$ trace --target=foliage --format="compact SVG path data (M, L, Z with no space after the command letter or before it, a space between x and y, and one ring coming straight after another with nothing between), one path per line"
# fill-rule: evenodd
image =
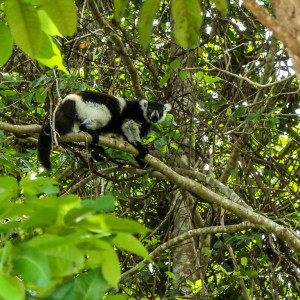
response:
M2 247L0 253L1 260L0 271L1 299L25 299L25 287L31 299L41 298L54 299L95 299L103 296L111 286L117 288L121 270L115 250L114 245L150 259L146 250L142 245L132 234L144 234L148 231L144 226L133 221L120 218L113 215L100 213L109 207L113 210L115 198L109 195L94 200L81 200L77 195L54 196L60 190L48 179L43 177L33 180L25 176L19 183L12 177L0 177L1 221L0 229ZM130 241L129 245L124 241ZM74 278L74 274L80 274ZM17 279L16 275L23 280Z
M77 19L76 10L72 0L51 1L47 0L36 1L36 0L27 1L21 0L6 0L4 4L5 15L10 31L8 29L5 23L2 22L0 28L0 36L2 36L3 46L1 50L3 57L0 62L0 65L3 65L9 57L12 51L12 38L18 46L27 54L31 57L36 59L43 64L51 68L55 66L64 71L67 72L62 62L61 53L57 44L53 38L55 36L69 36L73 35L76 29Z
M75 16L60 17L59 10L51 11L48 1L12 0L16 7L7 1L1 6L0 43L6 45L0 48L0 122L21 126L43 124L47 112L51 113L61 95L88 89L105 92L130 99L135 95L134 75L138 76L140 86L148 99L172 103L173 110L164 123L156 126L144 140L151 153L181 175L182 180L193 180L230 201L239 198L254 211L292 231L296 240L299 227L299 107L299 84L285 48L238 0L224 1L174 1L172 8L169 1L96 1L102 17L114 31L109 35L91 13L90 1L75 1L79 21L74 36L65 38L74 31ZM104 294L107 299L131 298L172 299L189 296L218 299L276 299L297 298L299 294L299 254L288 247L284 240L258 226L230 233L214 233L195 237L158 252L172 238L199 228L214 228L218 225L239 225L243 220L230 211L225 211L191 192L180 189L157 171L138 169L131 154L106 148L104 162L93 161L85 146L78 143L60 143L60 147L55 147L52 156L53 173L45 175L36 160L36 132L12 132L2 130L0 134L0 169L3 176L0 198L1 208L0 298L21 299L25 292L28 299L48 294L54 299L70 297L98 299ZM135 63L131 70L114 40L117 35L129 54L125 57ZM68 5L62 12L70 11L74 1L56 1L52 8ZM151 253L156 253L151 264L142 264L140 256L148 258L145 248ZM14 19L15 15L31 26L21 28ZM259 1L272 14L270 1ZM19 44L20 34L28 38ZM147 235L141 223L151 230ZM143 234L141 241L133 233ZM28 268L28 261L34 262L34 267ZM214 179L218 186L212 185L210 179ZM176 225L182 232L175 232ZM173 255L177 249L181 255ZM33 175L39 179L30 180Z

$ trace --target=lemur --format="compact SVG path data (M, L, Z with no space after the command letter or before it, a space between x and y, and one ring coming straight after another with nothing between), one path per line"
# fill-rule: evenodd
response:
M136 159L142 167L141 159L145 158L149 151L142 143L142 138L148 134L153 123L162 122L171 108L171 104L161 104L157 102L148 102L147 100L133 101L127 101L122 98L96 92L89 91L85 91L67 95L63 100L55 115L55 129L61 136L71 132L77 132L80 130L91 134L92 138L92 144L97 144L99 141L99 135L111 133L116 134L121 136L138 150L139 154ZM38 158L44 168L49 171L51 170L50 156L52 145L51 127L48 122L41 132L38 141Z

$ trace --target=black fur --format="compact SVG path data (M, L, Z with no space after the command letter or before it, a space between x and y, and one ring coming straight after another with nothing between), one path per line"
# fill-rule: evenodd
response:
M141 160L148 154L148 149L142 144L141 139L149 133L152 124L163 118L164 110L169 111L170 108L166 109L163 104L152 102L148 103L144 100L146 104L142 106L140 101L125 101L109 95L88 91L68 95L57 111L55 118L55 129L60 135L64 135L74 130L74 124L79 125L79 129L89 133L93 139L92 143L97 145L100 135L110 133L116 134L124 137L124 139L136 147L140 155L136 158L140 165L144 166ZM44 168L51 171L50 155L52 143L51 130L50 125L46 124L39 137L38 148L38 158ZM77 111L76 106L78 103L85 112ZM100 118L101 113L108 124L101 124L102 119ZM152 110L159 111L155 116L150 117ZM105 113L100 105L104 105L105 108L109 110ZM108 120L109 111L112 116ZM139 136L135 135L139 130ZM147 118L143 115L148 113Z

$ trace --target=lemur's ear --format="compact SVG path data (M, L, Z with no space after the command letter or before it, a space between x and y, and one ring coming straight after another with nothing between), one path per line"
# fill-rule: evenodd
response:
M167 103L168 104L164 104L164 109L167 113L168 112L172 109L172 106L171 105Z
M141 99L143 100L139 100L141 101L139 102L141 106L142 107L147 108L148 106L148 101L144 99Z

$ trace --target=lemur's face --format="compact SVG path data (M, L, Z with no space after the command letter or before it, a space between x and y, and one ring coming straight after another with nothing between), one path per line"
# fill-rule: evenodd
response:
M143 101L142 106L144 113L144 115L148 122L155 123L164 121L165 118L168 111L169 112L171 109L171 105L169 104L162 104L155 102L148 102L145 100L141 100Z

